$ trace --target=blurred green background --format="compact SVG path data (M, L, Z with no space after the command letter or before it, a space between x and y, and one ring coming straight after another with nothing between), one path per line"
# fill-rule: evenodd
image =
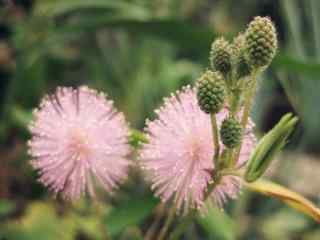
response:
M267 72L260 79L258 92L252 116L257 125L257 134L260 135L272 127L285 112L294 111L301 119L299 127L285 152L276 160L268 174L273 179L303 194L319 205L320 201L320 140L320 26L320 0L246 0L240 1L226 0L27 0L0 0L0 212L0 240L32 240L107 239L107 235L113 239L152 239L151 232L158 232L166 216L166 209L158 206L158 199L153 198L139 171L132 168L129 179L112 198L101 192L99 203L85 199L72 205L52 197L36 180L38 175L30 167L25 144L30 136L26 127L31 118L31 112L45 93L51 92L58 86L78 86L84 84L105 92L114 100L117 108L125 113L133 128L143 129L145 119L154 117L153 110L161 104L161 99L186 84L192 84L203 70L207 67L210 45L216 36L223 35L229 39L245 29L248 22L256 15L270 16L277 28L280 45L278 55ZM315 222L274 200L244 191L239 200L229 203L225 212L213 209L207 217L197 217L184 232L180 239L251 240L320 240L320 228ZM180 223L177 218L172 230Z

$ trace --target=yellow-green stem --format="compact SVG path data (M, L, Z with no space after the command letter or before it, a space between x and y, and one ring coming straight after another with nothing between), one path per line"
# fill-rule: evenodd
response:
M229 168L229 167L233 167L233 159L235 154L233 153L235 152L234 149L227 149L227 152L226 157L227 155L226 159L226 163L225 166Z
M251 75L250 85L245 96L244 103L243 115L242 116L241 123L243 130L244 131L245 131L248 121L251 110L252 105L254 97L255 97L257 80L256 78L257 78L258 71L256 70L254 70ZM241 149L242 143L242 141L236 151L232 160L232 164L234 165L237 161L239 157Z
M240 97L241 91L238 89L232 91L232 96L230 106L230 112L232 116L235 116L237 112L239 107Z
M215 170L216 172L219 166L219 156L220 150L219 135L217 123L215 114L211 114L210 117L211 117L211 121L212 131L213 139L214 157L214 164Z

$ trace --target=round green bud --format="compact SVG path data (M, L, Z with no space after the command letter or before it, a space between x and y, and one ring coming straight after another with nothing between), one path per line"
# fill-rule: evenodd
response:
M239 79L250 75L251 71L251 69L245 57L245 37L243 34L239 34L238 36L234 38L232 45L233 59L234 59L233 62L235 66L236 70L237 78Z
M225 94L225 90L224 85L223 78L219 72L213 72L209 70L208 70L198 79L196 85L197 93L197 97L198 103L202 111L203 111L208 114L211 113L215 113L219 112L222 108L224 104Z
M259 67L265 67L269 65L274 57L276 53L277 47L277 37L276 30L273 23L269 18L265 17L258 17L260 16L254 18L254 20L250 22L245 34L246 54L249 64L256 68Z
M241 143L242 137L242 127L238 120L232 117L229 117L224 120L223 121L221 126L220 133L221 139L224 145L228 148L233 148L237 147Z
M212 69L220 72L224 74L226 74L230 72L231 68L231 53L232 55L230 44L222 37L213 42L211 47L210 56L210 62Z

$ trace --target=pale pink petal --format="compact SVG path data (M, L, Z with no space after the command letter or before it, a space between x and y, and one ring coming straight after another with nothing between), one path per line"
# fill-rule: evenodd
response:
M41 182L56 194L60 192L64 198L73 200L79 198L86 192L93 196L95 195L93 187L96 183L100 184L106 191L111 192L117 185L120 181L126 177L129 163L126 158L130 150L127 140L129 131L124 118L123 114L118 112L114 109L112 101L106 100L105 94L98 94L96 91L84 86L77 89L62 87L57 89L55 94L45 97L41 103L39 109L34 111L34 120L30 125L30 129L32 137L28 144L29 148L29 152L33 159L31 163L34 168L38 170Z
M209 182L211 179L209 172L214 170L213 160L214 147L212 141L212 133L211 129L210 116L202 112L197 103L196 94L195 89L188 86L165 100L163 106L156 111L157 119L153 121L147 121L146 131L149 143L144 144L140 153L141 164L152 184L152 188L162 201L166 201L173 199L178 209L201 208L204 204L204 195ZM240 182L237 177L225 176L209 197L221 206L227 199L236 197L239 192L240 186ZM242 166L248 159L248 155L255 143L255 139L252 133L253 124L250 122L249 127L244 136L244 143L237 166ZM218 125L220 126L223 120L228 114L228 109L224 108L217 116Z

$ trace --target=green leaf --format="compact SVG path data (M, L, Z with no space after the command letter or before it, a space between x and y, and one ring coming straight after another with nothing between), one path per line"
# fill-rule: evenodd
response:
M25 240L32 240L36 239L47 240L53 240L60 239L67 240L75 239L79 232L91 239L95 239L97 240L104 239L104 232L101 230L104 229L100 218L100 214L104 215L108 209L108 205L101 203L101 207L90 202L90 205L86 206L85 202L82 201L73 203L73 208L64 210L63 214L58 214L52 202L32 202L27 208L19 219L9 219L4 225L0 225L0 240L3 234L3 239L18 240L22 239Z
M108 232L112 237L120 233L128 227L136 225L141 223L147 216L151 214L154 208L158 203L159 201L151 196L144 197L133 199L128 200L124 202L117 207L113 209L107 217L105 221L106 227Z
M298 120L299 119L291 114L287 114L282 117L278 124L263 137L260 141L253 153L249 161L249 164L246 170L245 177L246 181L252 182L259 178L267 169L276 154L280 152L287 142L287 139L293 130Z
M145 17L149 16L147 9L144 9L143 7L136 4L131 4L125 1L117 0L118 1L95 0L88 1L86 0L75 0L71 1L57 0L43 0L38 2L34 10L35 15L44 16L42 15L53 17L64 15L71 13L75 11L96 9L109 10L127 13L131 15L135 15L137 17Z
M301 74L315 75L319 75L320 73L320 64L316 62L310 61L306 61L283 54L278 54L278 55L274 60L272 65L276 67L278 69L285 70L289 72L295 72Z
M63 26L64 32L78 32L76 31L90 32L102 27L115 28L129 31L135 34L140 34L144 36L149 36L154 37L168 41L176 45L182 50L191 54L195 57L207 58L211 43L216 35L212 30L205 26L199 26L192 23L191 21L185 20L184 21L172 18L167 18L165 19L161 18L139 19L134 17L119 15L121 16L109 16L99 15L94 18L89 19L85 18L79 19L75 22Z
M4 216L8 214L13 211L15 207L14 203L8 200L3 199L1 200L0 201L0 217Z
M30 123L32 119L32 112L30 111L25 110L18 106L13 106L11 110L11 119L13 123L14 124L22 129L26 129L27 127Z
M300 232L305 230L308 226L309 220L307 217L296 212L287 207L284 207L265 217L259 230L266 238L264 238L269 240L280 239L292 239Z
M75 224L71 221L68 222L59 218L56 213L54 208L50 205L45 203L34 202L27 208L26 213L19 221L20 222L15 221L9 222L5 230L5 239L16 240L24 239L25 240L41 239L44 240L53 240L60 239L71 240L75 234L75 227L71 227Z
M198 215L196 219L200 226L205 230L209 237L208 239L230 240L232 240L236 239L235 232L236 234L236 225L234 221L221 210L217 209L219 208L210 207L209 206L208 213L205 217Z

